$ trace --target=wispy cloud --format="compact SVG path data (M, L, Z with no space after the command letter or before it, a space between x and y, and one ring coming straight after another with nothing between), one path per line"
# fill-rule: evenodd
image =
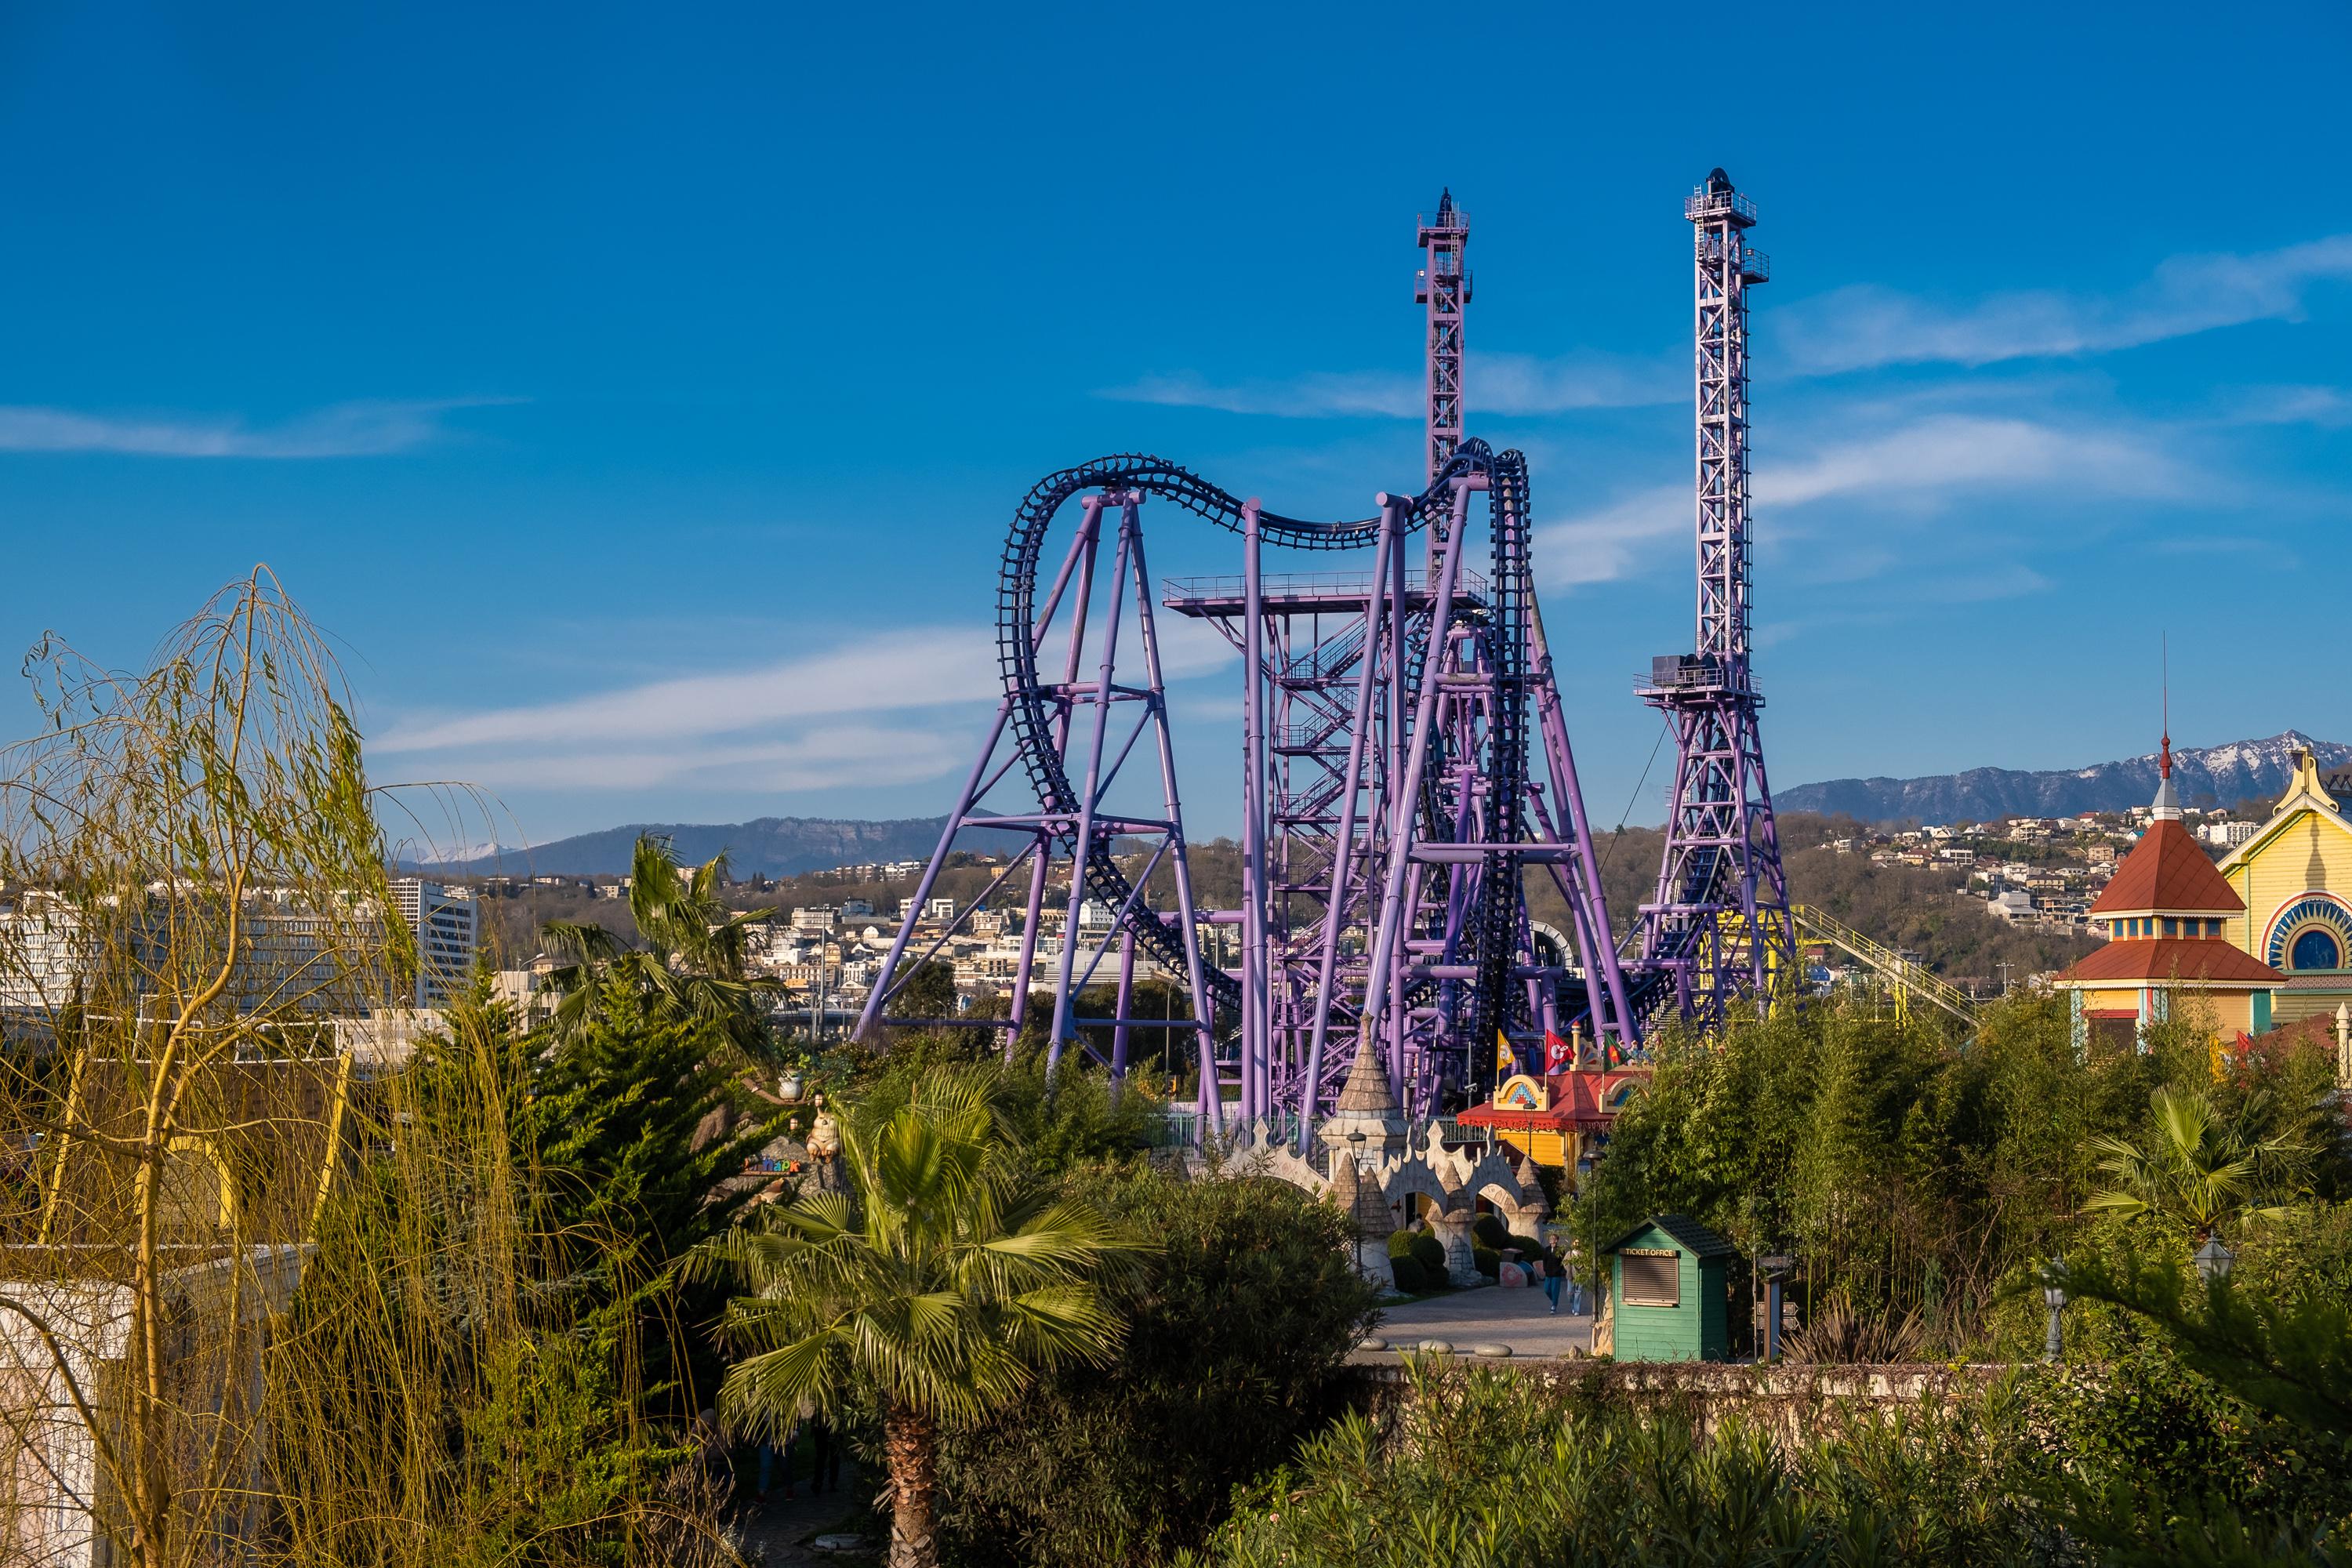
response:
M1968 488L2052 483L2071 490L2153 498L2182 494L2192 482L2185 467L2146 441L2113 430L2063 426L2023 419L1948 415L1927 418L1882 435L1828 446L1804 459L1759 467L1752 484L1758 507L1795 507L1835 497L1866 493L1885 499L1913 498Z
M667 784L778 790L884 786L934 777L969 761L974 719L1002 690L993 637L984 628L916 627L773 664L640 682L574 698L405 721L370 742L373 754L406 758L405 768L495 788L635 789ZM1222 668L1237 656L1213 630L1179 617L1160 618L1163 671L1171 682ZM1131 620L1121 639L1136 668L1122 679L1140 679L1139 652Z
M2288 425L2307 424L2333 429L2352 424L2352 394L2343 388L2326 385L2289 385L2249 389L2227 416L2231 423L2257 425Z
M571 750L618 742L679 742L745 732L792 721L936 706L988 698L999 690L992 639L978 629L913 629L890 637L751 669L694 675L644 683L583 697L403 725L373 742L375 752L395 753L562 744Z
M387 455L415 449L447 435L445 417L451 410L513 400L473 398L423 401L367 401L339 404L275 425L255 426L240 418L172 415L126 416L26 405L0 406L0 451L109 453L187 458L308 459Z
M2352 235L2338 235L2265 252L2176 257L2162 263L2149 278L2117 297L2037 289L1998 293L1972 305L1945 305L1870 284L1843 289L1783 308L1769 318L1781 361L1801 373L1829 374L1900 363L1942 362L1973 366L2021 358L2078 355L2122 349L2252 321L2298 317L2315 283L2352 279Z
M1692 492L1681 486L1662 486L1633 493L1600 510L1538 530L1534 561L1545 583L1564 587L1618 580L1663 557L1662 542L1686 534L1693 525Z
M1174 406L1208 408L1230 413L1294 417L1370 416L1406 417L1417 412L1422 395L1419 381L1403 374L1376 372L1313 374L1286 380L1218 384L1190 372L1146 377L1125 386L1103 389L1098 395L1114 400Z
M1755 506L1764 517L1826 501L1865 497L1883 505L1914 509L1938 504L1955 491L2032 486L2053 491L2168 500L2190 493L2200 480L2184 463L2133 434L2112 429L2063 426L2022 419L1942 414L1877 434L1826 445L1789 462L1760 465L1751 480ZM1687 488L1667 486L1633 492L1595 511L1542 529L1536 557L1545 582L1561 586L1612 581L1665 562L1665 541L1687 541L1695 514ZM2012 576L1988 597L2035 588Z
M1649 360L1590 353L1556 358L1474 351L1465 362L1465 399L1480 412L1505 416L1553 414L1586 408L1643 405L1668 402L1683 395L1675 362L1663 355ZM1286 379L1217 383L1192 373L1153 376L1099 393L1106 398L1175 406L1202 407L1239 414L1301 418L1355 417L1419 418L1423 411L1424 390L1420 377L1401 372L1317 373Z
M673 749L632 747L488 755L467 766L467 782L494 789L535 788L609 791L642 789L663 785L785 791L846 787L882 787L939 777L969 760L969 749L978 742L961 727L852 725L817 725L796 734L757 744L727 744Z

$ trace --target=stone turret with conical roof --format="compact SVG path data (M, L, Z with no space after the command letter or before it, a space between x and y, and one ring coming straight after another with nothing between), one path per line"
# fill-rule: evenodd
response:
M1326 1169L1336 1170L1342 1158L1353 1164L1359 1156L1381 1163L1401 1157L1406 1149L1409 1122L1393 1090L1375 1040L1369 1029L1360 1033L1357 1053L1331 1113L1323 1120L1318 1134L1329 1152Z

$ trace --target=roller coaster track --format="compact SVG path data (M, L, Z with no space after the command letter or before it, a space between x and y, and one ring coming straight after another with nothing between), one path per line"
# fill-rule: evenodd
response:
M1069 776L1057 724L1061 700L1056 684L1039 671L1037 565L1053 520L1066 503L1090 491L1159 497L1237 535L1244 531L1244 500L1163 458L1121 453L1057 471L1035 484L1017 509L1000 561L996 649L1020 761L1052 837L1066 853L1076 854L1081 792ZM1533 595L1529 566L1529 491L1524 456L1466 440L1424 491L1412 500L1403 531L1412 533L1451 519L1454 480L1483 476L1488 482L1494 567L1483 629L1496 679L1495 708L1482 764L1486 841L1516 841L1523 829L1528 727L1527 620ZM1512 958L1521 912L1516 856L1496 856L1465 929L1478 973L1465 1039L1491 1043L1494 1028L1508 1017ZM1139 945L1177 974L1187 971L1183 934L1177 922L1148 908L1116 859L1108 836L1096 837L1081 873L1089 895L1119 917ZM1334 550L1369 546L1378 540L1379 518L1317 522L1259 510L1257 525L1264 539L1300 550ZM1238 1008L1241 987L1223 971L1209 969L1202 981L1217 1005ZM1425 634L1404 676L1415 688L1425 675ZM1451 837L1451 826L1424 809L1421 836Z

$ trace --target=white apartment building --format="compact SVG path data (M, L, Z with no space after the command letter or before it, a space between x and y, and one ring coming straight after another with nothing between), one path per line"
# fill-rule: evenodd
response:
M440 1009L464 993L469 982L479 938L478 906L470 889L413 877L398 877L392 880L394 905L415 935L418 947L419 967L414 1001L421 1008Z

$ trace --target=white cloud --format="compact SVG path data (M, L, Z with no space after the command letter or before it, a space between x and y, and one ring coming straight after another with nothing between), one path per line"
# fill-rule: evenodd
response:
M1173 406L1200 407L1237 414L1297 417L1361 416L1408 417L1420 412L1422 393L1419 379L1391 373L1318 373L1282 381L1258 381L1218 384L1190 372L1146 377L1126 386L1105 389L1098 395L1113 400Z
M552 743L578 746L614 742L682 741L744 732L784 721L859 712L928 707L993 697L999 689L992 638L982 630L912 629L894 636L753 669L680 677L572 699L401 726L373 742L378 752L417 752Z
M1631 574L1664 553L1657 546L1666 539L1686 537L1693 524L1694 505L1690 490L1681 487L1666 486L1639 491L1593 512L1539 529L1535 542L1535 564L1543 583L1567 587L1616 580Z
M385 455L415 449L446 434L442 416L453 409L509 400L456 399L399 402L354 402L332 405L274 426L255 427L239 418L106 416L44 406L0 406L0 451L98 452L161 457L298 459Z
M1826 446L1793 462L1760 464L1751 479L1754 505L1760 518L1835 500L1866 497L1882 504L1931 505L1954 491L2032 486L2050 491L2158 499L2186 495L2199 481L2184 465L2147 441L2113 430L2066 427L2020 419L1941 414L1884 433ZM1635 492L1595 511L1541 529L1535 555L1542 581L1558 587L1612 581L1665 563L1664 541L1686 546L1696 510L1689 489L1671 485ZM2011 577L1988 590L1985 597L2031 590L2038 585Z
M2332 429L2352 424L2352 395L2342 388L2325 385L2288 385L2251 389L2227 416L2231 423L2263 425L2308 424Z
M849 786L883 787L938 777L968 762L978 739L955 727L819 726L786 738L748 745L725 745L668 750L629 748L486 756L468 763L468 782L494 789L632 790L670 785L711 789L804 790Z
M1687 391L1678 378L1677 362L1584 353L1554 359L1473 349L1465 360L1465 402L1472 412L1506 416L1553 414L1582 408L1644 405L1672 401ZM1117 400L1283 417L1360 417L1420 418L1424 411L1424 386L1419 375L1401 372L1312 373L1294 378L1217 384L1192 373L1147 377L1125 386L1104 390L1099 395Z
M1970 306L1946 307L1875 285L1855 285L1796 303L1769 317L1780 362L1801 373L1828 374L1899 363L1945 362L1974 366L2019 358L2078 355L2116 350L2252 321L2300 317L2313 284L2352 278L2352 235L2338 235L2265 252L2177 257L2167 260L2146 280L2116 298L2043 290L2000 292Z
M372 754L408 758L403 768L496 788L635 789L663 784L788 790L889 785L933 777L968 763L980 737L970 721L1002 693L993 635L984 626L958 629L916 627L759 668L674 677L558 700L404 722L370 742ZM1237 657L1213 627L1163 612L1159 616L1163 674L1171 681L1213 672ZM1141 683L1141 654L1131 607L1120 635L1121 681ZM1097 673L1091 652L1082 661L1086 679Z
M2178 495L2191 483L2181 465L2146 442L2111 432L2056 426L2022 419L1947 415L1923 419L1883 435L1831 446L1790 465L1760 465L1752 479L1754 502L1759 508L1799 506L1835 497L1866 493L1878 497L1915 497L1962 488L2044 483L2076 490L2143 497Z

